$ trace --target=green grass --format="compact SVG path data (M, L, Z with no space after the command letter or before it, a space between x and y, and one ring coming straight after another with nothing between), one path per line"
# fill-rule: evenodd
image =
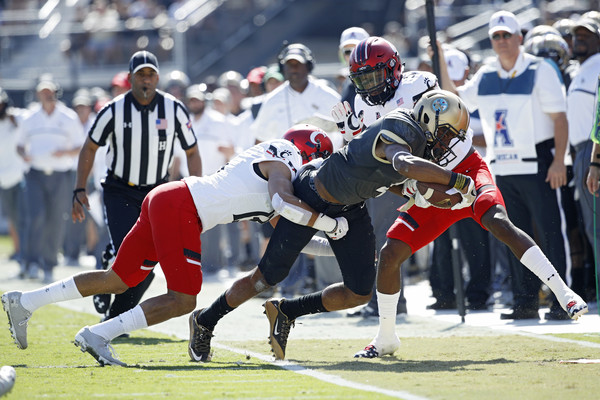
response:
M212 363L202 364L189 362L187 351L187 341L146 330L137 331L128 339L115 340L113 344L120 357L129 367L100 367L89 354L80 352L72 343L75 334L82 326L97 323L97 316L69 311L56 306L47 306L37 311L30 322L28 350L18 350L10 337L5 313L0 319L0 363L14 366L17 371L17 383L7 399L32 399L36 398L65 399L99 398L138 399L168 398L181 399L384 399L385 395L343 387L284 369L271 363L216 347ZM287 354L289 360L303 367L358 383L435 399L596 399L600 390L600 365L559 364L562 359L600 358L600 349L515 335L505 336L425 338L405 338L397 356L371 360L354 359L350 356L366 342L357 340L295 340L292 332ZM231 347L267 355L269 349L266 341L222 343ZM595 335L557 335L579 340L599 342Z

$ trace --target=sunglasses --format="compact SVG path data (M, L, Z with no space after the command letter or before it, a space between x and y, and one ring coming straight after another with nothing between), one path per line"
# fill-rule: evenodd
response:
M500 38L507 40L505 39L509 39L514 35L508 32L504 32L502 33L495 33L491 36L492 40L496 40L495 41L502 39Z

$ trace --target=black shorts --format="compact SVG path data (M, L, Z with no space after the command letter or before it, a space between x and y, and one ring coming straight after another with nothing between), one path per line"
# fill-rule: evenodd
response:
M376 270L375 261L376 252L375 245L375 236L367 208L364 203L345 206L327 202L320 197L314 188L313 178L315 170L305 170L294 182L294 194L317 211L334 218L344 216L349 222L349 232L340 240L328 239L339 264L345 286L353 292L359 295L368 295L371 291L374 283ZM266 251L258 266L269 285L275 285L286 277L292 265L301 251L317 231L310 227L296 224L284 218L280 218L271 237Z

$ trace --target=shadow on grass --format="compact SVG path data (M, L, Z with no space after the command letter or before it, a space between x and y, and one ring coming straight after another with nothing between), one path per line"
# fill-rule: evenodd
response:
M165 344L176 343L180 343L187 342L187 340L172 338L146 337L137 337L121 338L119 337L112 340L110 344L118 345L125 344L145 346L148 345Z
M233 371L237 370L241 371L248 370L258 370L265 371L269 370L278 371L282 369L278 366L267 363L245 362L219 362L212 361L208 363L200 363L190 362L186 365L164 365L142 364L129 365L125 368L133 368L151 371L194 371L198 370L223 371Z
M312 362L308 363L304 362L304 368L309 368L325 370L338 370L357 371L380 372L414 372L418 373L447 372L461 371L467 369L471 371L476 370L485 370L484 366L503 364L514 364L518 362L502 358L486 360L406 360L400 359L394 356L390 357L385 356L377 361L362 359L356 359L353 361L347 361L334 363L328 362ZM289 360L293 362L301 362L296 360ZM476 367L481 365L481 369Z

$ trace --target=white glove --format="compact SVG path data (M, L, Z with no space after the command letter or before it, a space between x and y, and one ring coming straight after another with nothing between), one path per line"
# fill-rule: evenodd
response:
M335 217L336 223L336 227L331 231L326 233L330 238L334 240L338 240L344 237L348 231L349 227L347 219L344 217L337 217L336 219Z
M458 203L451 207L451 210L456 210L471 206L475 200L477 195L475 187L475 183L474 180L467 176L469 182L468 186L465 187L464 191L456 190L461 194L462 198L461 202Z
M423 196L418 190L417 185L417 181L414 179L409 179L403 183L402 194L409 197L413 197L414 203L417 207L423 208L427 208L431 206L431 203L426 199Z
M353 110L348 102L344 101L343 103L340 102L333 106L331 113L334 121L337 125L344 139L349 142L357 135L361 133L364 127L364 110L360 111L358 118L354 116Z
M411 197L418 191L417 186L417 180L413 179L407 179L403 184L402 193L404 196Z

